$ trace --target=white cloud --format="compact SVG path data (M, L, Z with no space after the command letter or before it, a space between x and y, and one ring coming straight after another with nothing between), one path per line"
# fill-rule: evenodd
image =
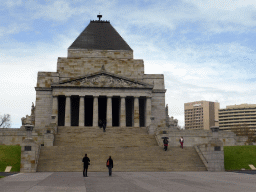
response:
M22 31L26 31L32 28L26 23L14 23L16 22L12 23L9 25L5 27L4 26L0 27L0 37L3 37L8 35L17 34Z
M77 14L76 9L77 8L74 8L68 3L64 1L54 1L54 2L49 4L43 5L38 5L36 8L37 11L36 12L34 16L34 18L38 19L39 18L46 18L58 21L64 21L68 19L74 15Z
M255 27L256 25L255 15L256 11L256 5L255 1L237 0L199 0L193 1L185 0L185 2L193 4L199 10L196 19L201 20L204 26L203 27L209 31L217 33L228 31L245 31L249 27Z
M13 7L22 5L24 2L21 0L10 0L6 1L4 0L3 3L5 5L9 8L13 8Z

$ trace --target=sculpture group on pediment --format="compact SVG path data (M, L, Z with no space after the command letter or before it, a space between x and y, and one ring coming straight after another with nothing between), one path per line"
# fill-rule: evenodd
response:
M122 79L118 78L114 78L110 76L105 75L101 75L99 76L91 77L87 78L87 77L81 80L72 82L70 83L76 85L78 81L79 83L80 81L80 85L89 86L104 86L121 87L142 87L144 86L137 83Z

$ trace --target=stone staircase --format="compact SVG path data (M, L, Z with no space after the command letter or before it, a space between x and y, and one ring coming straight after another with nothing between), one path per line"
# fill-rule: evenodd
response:
M154 172L161 171L206 171L206 169L200 158L193 147L184 147L184 149L177 147L169 147L168 151L164 151L162 147L158 146L154 136L148 135L145 128L122 128L118 127L108 128L105 133L99 127L58 127L58 133L55 138L54 146L48 147L42 146L37 171L49 172L52 171L56 172L60 171L73 172L71 171L78 172L83 170L82 158L86 152L91 161L91 165L89 167L89 171L107 171L106 165L106 161L109 155L111 155L114 161L114 167L113 171L131 171L135 172L142 171L150 171Z

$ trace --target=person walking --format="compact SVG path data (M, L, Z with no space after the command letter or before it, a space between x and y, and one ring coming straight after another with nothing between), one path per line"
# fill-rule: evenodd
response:
M183 146L184 140L182 136L181 136L179 140L181 146L180 146L183 150Z
M167 151L168 143L169 143L167 138L165 137L163 141L164 146L164 150Z
M108 166L109 172L109 176L113 176L112 175L113 161L111 157L110 155L106 163L107 168Z
M84 158L82 160L83 164L84 162L83 176L83 177L87 177L88 164L89 166L90 164L90 160L87 156L87 154L85 154Z
M102 123L103 128L103 132L107 131L106 130L106 121L103 121L103 125Z

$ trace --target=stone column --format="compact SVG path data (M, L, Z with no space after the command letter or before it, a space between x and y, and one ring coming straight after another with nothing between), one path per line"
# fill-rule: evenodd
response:
M146 127L151 125L151 118L150 120L151 116L151 97L147 97L146 102Z
M120 127L126 127L126 114L125 101L125 97L123 96L121 97L120 112Z
M98 127L98 96L94 96L93 103L93 125L94 127Z
M71 108L70 110L71 105L70 100L70 96L66 96L65 112L65 126L71 126L71 117L70 119L71 115Z
M139 97L134 97L134 127L139 127Z
M51 115L52 119L52 123L56 123L57 125L58 117L58 97L57 96L53 96L52 111L52 117Z
M84 113L84 99L85 97L84 96L80 96L79 109L79 126L84 126L84 116L85 118Z
M112 98L113 97L109 96L107 98L107 125L105 126L109 127L112 127Z

